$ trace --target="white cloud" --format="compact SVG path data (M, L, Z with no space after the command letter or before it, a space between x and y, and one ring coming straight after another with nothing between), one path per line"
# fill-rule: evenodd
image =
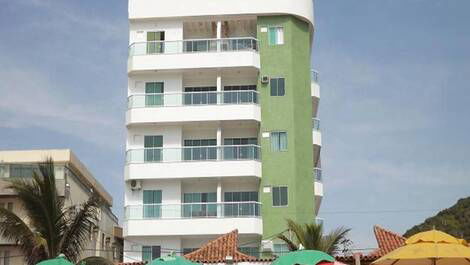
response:
M0 93L1 97L0 104L0 127L15 128L40 127L79 137L83 140L107 147L118 148L123 143L123 134L121 133L124 122L122 117L124 116L123 109L119 108L102 110L101 106L92 101L88 104L86 100L69 98L63 91L67 91L68 87L59 87L48 79L46 75L36 70L21 66L13 66L3 69L0 73ZM9 61L4 57L0 57L0 61ZM57 92L62 89L62 93Z

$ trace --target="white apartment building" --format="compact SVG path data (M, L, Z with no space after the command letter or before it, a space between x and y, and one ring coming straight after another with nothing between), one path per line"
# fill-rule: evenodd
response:
M313 222L318 212L323 194L320 157L321 135L317 118L320 90L317 73L310 69L311 50L314 32L312 0L206 0L202 1L178 0L167 2L148 0L129 0L128 109L126 113L127 140L126 144L124 246L124 261L129 262L152 259L171 252L188 253L209 240L238 228L241 250L255 256L261 248L281 249L283 245L271 240L271 236L284 230L286 217L302 222Z

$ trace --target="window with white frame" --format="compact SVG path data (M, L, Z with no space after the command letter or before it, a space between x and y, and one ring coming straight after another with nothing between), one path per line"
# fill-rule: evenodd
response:
M268 34L269 41L269 45L280 45L284 44L284 28L279 26L271 26L273 27L269 27Z
M273 205L277 207L288 206L288 187L286 186L280 186L278 187L272 187Z
M271 147L272 151L277 152L283 151L287 151L287 132L271 132L270 135Z

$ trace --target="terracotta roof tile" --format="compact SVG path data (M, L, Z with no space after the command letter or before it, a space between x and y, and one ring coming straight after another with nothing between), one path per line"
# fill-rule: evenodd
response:
M378 248L377 253L381 256L385 255L398 248L404 245L406 240L407 239L398 234L385 229L381 227L376 225L375 227L374 225L374 233L378 244L379 250Z
M251 262L259 261L257 262L271 261L267 259L265 260L250 256L238 251L238 230L233 230L233 231L220 237L208 242L199 249L190 253L185 255L184 257L189 260L196 262L205 263L220 263L225 262L228 256L232 257L233 262L244 262L253 261Z
M335 258L339 261L350 262L355 260L355 255L357 255L360 255L360 259L364 262L368 262L373 261L381 257L402 246L405 244L406 238L398 234L385 229L377 225L374 228L374 232L378 246L378 249L375 250L368 254L364 255L360 253L356 253L354 255L346 256L339 256Z

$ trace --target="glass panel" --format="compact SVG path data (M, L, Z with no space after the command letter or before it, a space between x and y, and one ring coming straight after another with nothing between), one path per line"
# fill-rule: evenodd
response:
M152 247L150 246L143 246L142 249L142 260L144 261L151 262L152 260Z
M275 27L271 27L269 28L269 32L268 36L269 38L269 43L270 45L274 45L276 44L277 36L276 37L277 32Z
M279 151L280 147L279 144L280 140L279 139L280 137L278 132L271 132L270 137L271 135L271 147L272 151Z
M276 44L280 45L284 44L284 32L282 27L277 27L276 31L276 35L277 39L276 40Z
M286 151L287 149L287 133L285 132L280 132L279 135L279 149L282 151Z
M288 204L288 188L286 187L281 187L280 190L280 202L282 206L287 206Z
M270 79L271 96L278 96L278 79L274 78L272 79Z
M164 93L164 83L162 82L147 82L145 85L145 93L148 94L152 94L150 95L146 95L145 98L145 102L146 106L160 106L164 105L164 95L154 95L160 93Z
M285 79L283 78L279 78L278 81L278 94L276 95L280 96L284 96L285 94Z
M280 198L279 189L280 191L279 187L273 187L272 190L273 202L273 206L279 206L280 204Z
M155 259L160 257L161 255L161 247L159 246L152 246L152 259Z

